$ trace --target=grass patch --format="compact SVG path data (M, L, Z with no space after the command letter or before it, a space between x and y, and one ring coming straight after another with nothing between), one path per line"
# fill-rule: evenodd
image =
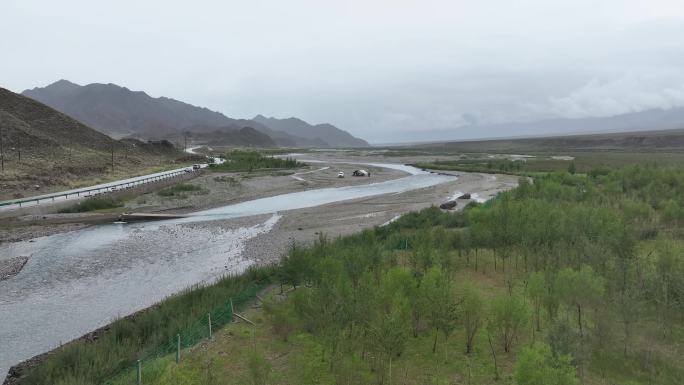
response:
M213 180L218 183L226 183L230 185L231 186L238 186L241 184L238 179L232 176L217 176L219 177L214 177Z
M648 159L649 164L665 167L679 166L684 160L684 154L678 153L641 153L588 151L581 152L540 153L536 152L527 153L527 157L509 158L513 155L499 154L495 155L484 153L450 154L460 156L460 159L426 161L415 164L416 167L436 170L508 174L526 176L537 176L549 172L571 172L582 174L593 172L608 173L612 170L644 163L644 159Z
M187 198L187 193L194 194L208 194L208 190L196 185L188 184L179 184L174 186L163 189L157 192L158 196L166 197Z
M121 207L124 205L122 201L116 199L110 198L89 198L72 206L67 207L60 210L59 209L59 213L78 213L94 211L100 210L111 209Z

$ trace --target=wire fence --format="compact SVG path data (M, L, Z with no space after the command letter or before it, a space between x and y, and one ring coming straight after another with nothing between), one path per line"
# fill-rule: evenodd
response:
M214 331L218 330L233 321L235 311L256 298L257 292L266 285L255 285L235 295L223 304L180 330L176 336L144 353L135 361L124 364L124 368L113 374L102 383L106 385L139 385L144 384L145 374L155 372L155 361L163 357L175 354L176 363L181 361L183 350L196 345L205 340L210 339Z

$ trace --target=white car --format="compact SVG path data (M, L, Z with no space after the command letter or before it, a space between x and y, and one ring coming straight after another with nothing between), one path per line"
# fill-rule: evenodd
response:
M345 175L344 172L340 171L338 174L338 178L344 178Z

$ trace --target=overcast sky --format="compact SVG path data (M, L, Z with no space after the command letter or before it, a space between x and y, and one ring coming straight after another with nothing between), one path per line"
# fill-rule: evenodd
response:
M467 136L463 125L537 120L555 117L605 116L660 107L684 106L684 7L681 0L433 0L335 1L314 0L224 1L124 0L108 1L0 0L0 85L17 92L64 78L80 84L111 82L155 96L167 96L220 111L231 117L251 117L259 113L279 117L297 116L314 123L329 122L373 142L396 142L435 130L452 129L454 138ZM483 133L500 136L515 133Z

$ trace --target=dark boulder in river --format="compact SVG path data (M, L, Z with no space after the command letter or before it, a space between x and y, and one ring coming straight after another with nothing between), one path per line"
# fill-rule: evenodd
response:
M462 195L457 198L458 199L471 199L471 195L470 193L466 193Z
M457 207L457 202L454 200L450 200L450 201L443 203L438 207L442 208L440 209L451 210Z

